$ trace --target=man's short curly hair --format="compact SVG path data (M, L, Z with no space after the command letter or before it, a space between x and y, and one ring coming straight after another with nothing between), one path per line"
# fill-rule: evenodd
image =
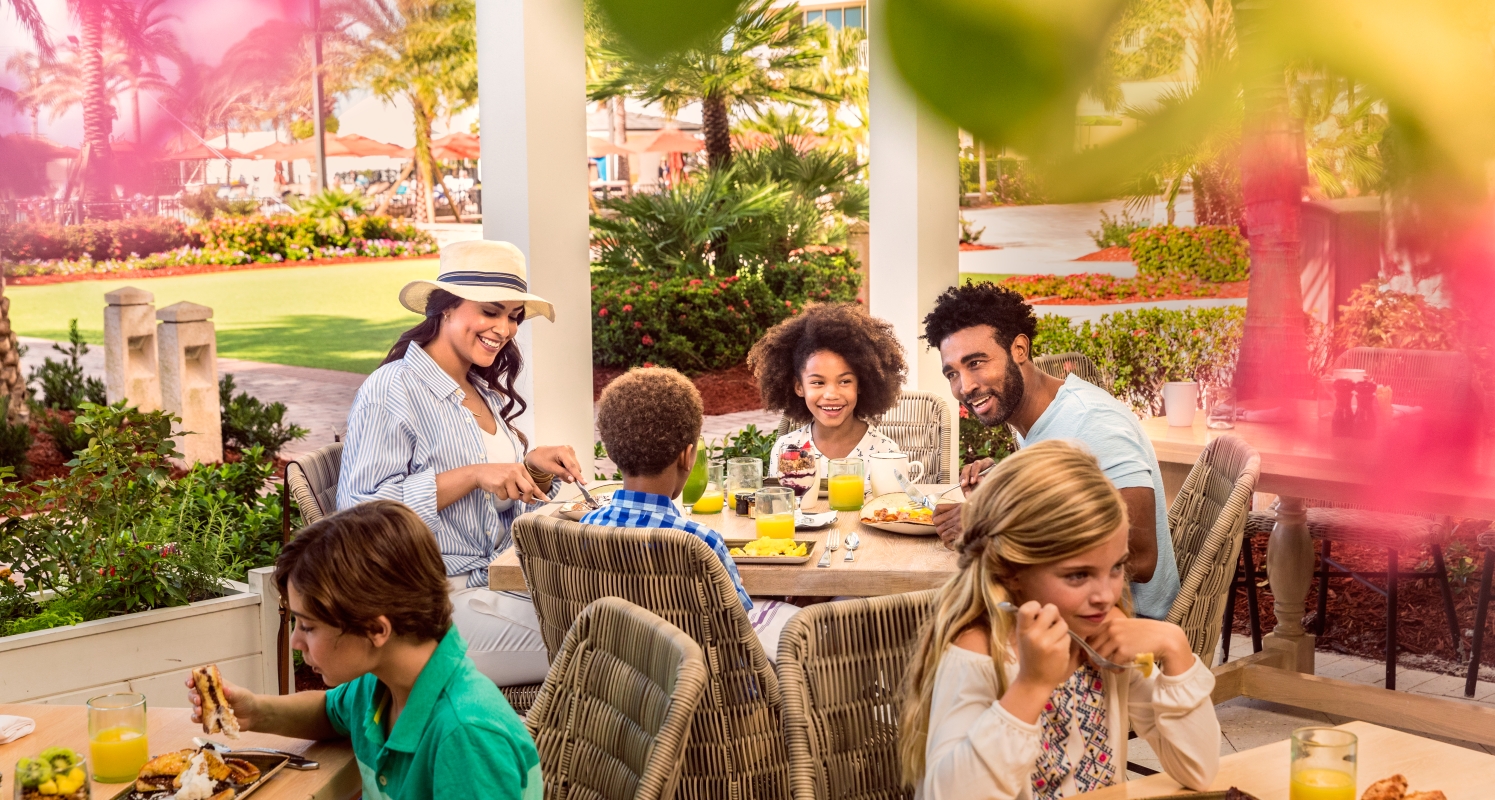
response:
M765 409L779 411L792 421L801 424L814 420L803 398L796 394L795 387L808 360L817 352L830 351L844 359L858 378L858 395L854 414L861 419L875 418L896 406L907 370L903 350L890 323L873 317L860 305L851 302L807 306L800 314L790 317L767 331L748 354L748 364L757 379Z
M697 442L703 423L703 405L698 389L684 376L671 368L634 368L611 382L604 390L598 402L597 427L609 457L625 476L651 476L660 474L691 445Z
M1026 335L1031 343L1037 332L1037 321L1032 309L1019 293L987 281L951 287L936 300L934 308L924 319L925 331L924 338L930 347L938 348L945 339L957 332L974 326L987 325L995 328L997 344L1007 350L1018 335Z

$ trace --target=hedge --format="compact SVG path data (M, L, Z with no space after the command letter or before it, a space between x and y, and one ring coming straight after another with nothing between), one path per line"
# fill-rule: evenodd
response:
M182 223L172 218L156 217L139 217L121 220L99 221L67 226L50 223L22 223L0 226L0 258L11 261L92 259L97 260L128 258L132 254L142 256L170 250L189 245L200 245L201 241Z
M1212 282L1227 282L1245 280L1249 275L1249 244L1237 228L1229 226L1204 226L1184 227L1163 225L1145 228L1130 235L1131 255L1140 276L1194 278Z
M1034 349L1037 354L1080 352L1096 364L1108 384L1102 387L1141 414L1163 414L1161 387L1168 380L1228 380L1233 372L1245 321L1245 307L1233 306L1220 308L1144 309L1103 315L1098 322L1075 323L1063 315L1040 315ZM961 409L961 463L971 463L985 456L1000 459L1016 448L1006 425L987 429Z
M751 347L768 328L800 310L808 302L853 301L860 283L857 261L848 253L835 248L820 248L812 252L797 252L787 262L735 275L703 278L684 276L657 281L597 269L593 274L592 300L594 361L598 366L627 368L647 364L672 367L692 374L729 368L742 363Z

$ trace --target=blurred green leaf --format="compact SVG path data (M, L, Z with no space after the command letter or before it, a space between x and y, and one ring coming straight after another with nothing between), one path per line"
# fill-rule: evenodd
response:
M658 58L700 43L708 37L725 29L734 17L739 5L738 0L596 0L598 6L616 34L641 58Z

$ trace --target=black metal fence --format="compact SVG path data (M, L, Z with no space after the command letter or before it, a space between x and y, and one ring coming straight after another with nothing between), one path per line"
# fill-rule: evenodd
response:
M125 200L105 202L66 201L43 198L0 200L0 223L15 223L38 222L71 225L89 221L154 216L173 218L188 224L196 221L196 217L185 209L179 197L149 197L143 196ZM261 212L265 214L286 213L292 209L277 198L259 198Z

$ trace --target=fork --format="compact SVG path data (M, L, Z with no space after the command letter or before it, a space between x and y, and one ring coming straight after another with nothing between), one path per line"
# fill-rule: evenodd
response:
M824 552L816 567L828 568L830 565L832 553L840 547L840 535L839 531L833 529L827 536Z
M854 551L859 547L860 543L859 537L856 531L852 531L848 536L846 540L846 555L843 560L849 562L854 561Z
M581 482L577 480L576 484L580 491L588 507L594 510L600 508L600 504L596 501Z
M1117 670L1134 669L1141 669L1140 665L1133 663L1124 665L1113 662L1101 656L1082 638L1071 630L1068 633L1072 640L1078 644L1088 655L1094 664L1100 667ZM1015 614L1018 610L1018 606L1006 601L1002 601L997 604L999 609L1006 612Z

